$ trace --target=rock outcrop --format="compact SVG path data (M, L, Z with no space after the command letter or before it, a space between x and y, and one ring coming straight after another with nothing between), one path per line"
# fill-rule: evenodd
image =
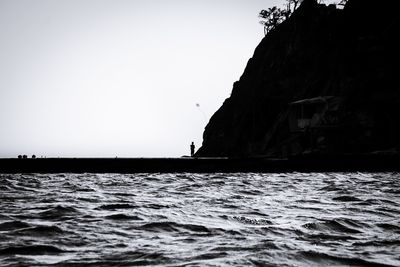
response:
M399 1L389 0L376 1L368 0L349 0L344 9L319 4L314 0L304 0L301 6L285 21L265 36L250 59L240 80L234 83L231 95L211 118L205 129L202 146L195 155L200 156L226 156L237 157L260 156L283 157L313 152L332 154L343 153L371 153L377 151L399 150L400 144L400 111L400 90L398 80L400 74L397 66L400 46L396 36L400 25L398 13Z

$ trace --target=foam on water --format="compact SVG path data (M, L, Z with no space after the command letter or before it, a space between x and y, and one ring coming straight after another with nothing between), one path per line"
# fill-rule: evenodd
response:
M0 175L0 266L75 266L147 265L170 266L266 266L400 266L400 175L396 173L353 173L207 174L189 174L138 174L132 175L110 174L38 174Z

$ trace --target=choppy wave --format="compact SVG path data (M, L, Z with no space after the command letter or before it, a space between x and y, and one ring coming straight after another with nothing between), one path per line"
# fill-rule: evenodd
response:
M221 174L139 174L131 175L109 174L34 174L0 175L0 266L130 266L135 265L162 266L400 266L400 175L396 173L337 173Z

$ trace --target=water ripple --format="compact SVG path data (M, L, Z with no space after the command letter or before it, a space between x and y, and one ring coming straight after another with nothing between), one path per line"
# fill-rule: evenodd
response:
M290 173L264 174L257 173L237 174L173 174L144 174L20 174L14 175L0 174L0 266L130 266L134 265L183 266L400 266L400 175L396 173Z

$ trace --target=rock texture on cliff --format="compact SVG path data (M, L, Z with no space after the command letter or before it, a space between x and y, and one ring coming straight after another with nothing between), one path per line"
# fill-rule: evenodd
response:
M400 146L400 111L400 89L397 80L400 75L397 66L400 46L396 36L399 28L398 1L388 0L377 1L367 0L349 0L344 9L319 4L314 0L305 0L292 16L263 38L255 51L239 81L235 82L231 95L212 117L204 132L203 143L196 156L267 156L282 157L310 152L331 153L362 153L387 150L397 150Z

